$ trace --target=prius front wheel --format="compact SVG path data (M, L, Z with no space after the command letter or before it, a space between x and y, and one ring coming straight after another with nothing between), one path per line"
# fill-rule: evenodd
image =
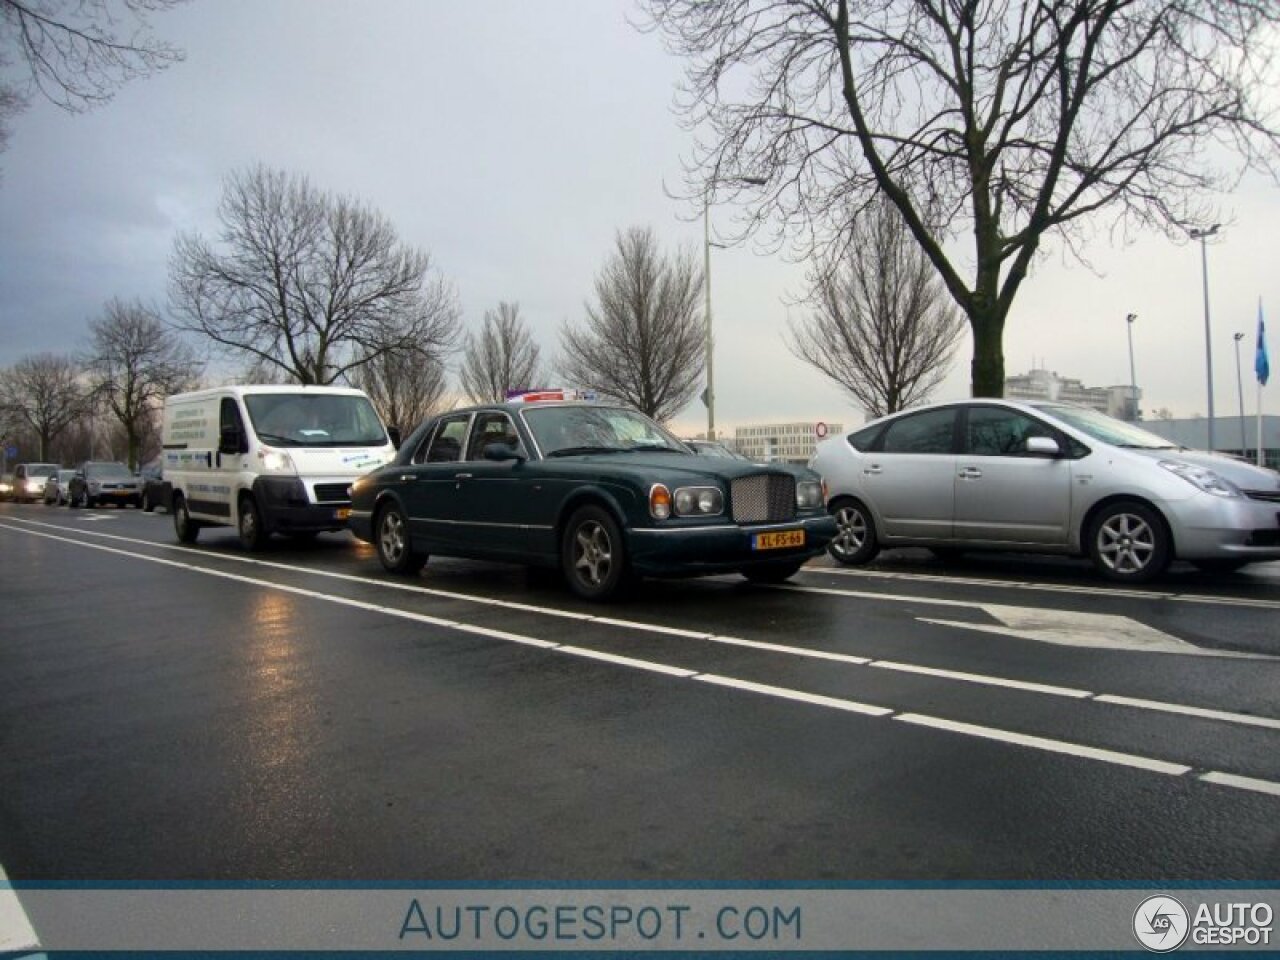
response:
M1098 570L1108 579L1124 582L1148 582L1163 573L1171 559L1171 540L1162 517L1150 507L1135 501L1121 501L1107 505L1094 519L1088 539L1090 557Z

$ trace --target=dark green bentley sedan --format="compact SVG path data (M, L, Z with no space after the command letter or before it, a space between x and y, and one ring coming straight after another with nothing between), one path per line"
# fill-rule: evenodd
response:
M361 478L352 487L351 529L357 537L375 545L383 566L396 573L417 573L432 554L559 567L575 593L590 599L606 599L634 576L675 577L736 571L756 582L781 582L794 574L808 558L819 555L836 534L836 522L825 512L822 479L807 468L696 455L654 421L622 405L559 399L553 395L452 411L426 421L404 442L395 461Z

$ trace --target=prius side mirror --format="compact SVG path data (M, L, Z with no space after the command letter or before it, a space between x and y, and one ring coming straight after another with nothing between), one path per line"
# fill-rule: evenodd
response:
M1036 456L1056 457L1060 455L1061 449L1056 440L1051 437L1039 436L1027 437L1025 447L1027 453Z

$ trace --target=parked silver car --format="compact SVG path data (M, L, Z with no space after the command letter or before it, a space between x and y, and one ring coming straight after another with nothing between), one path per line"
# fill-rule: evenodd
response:
M1076 405L978 399L922 407L882 418L850 434L821 442L810 464L828 483L828 508L837 518L840 532L828 550L842 564L865 564L883 547L925 546L944 556L966 548L1086 555L1108 579L1143 582L1159 576L1173 559L1188 560L1205 570L1230 571L1254 561L1280 560L1280 473L1222 456L1183 449L1136 426Z
M75 475L75 470L70 468L59 468L46 482L42 501L47 505L61 505L69 501L69 486L71 478Z

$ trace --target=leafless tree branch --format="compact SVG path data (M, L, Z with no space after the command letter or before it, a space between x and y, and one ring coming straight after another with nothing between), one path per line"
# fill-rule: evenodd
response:
M671 418L689 403L698 390L705 362L703 348L705 329L698 303L704 281L692 255L686 251L667 258L661 255L652 229L632 228L617 234L615 251L595 280L595 303L586 305L587 318L580 328L566 323L561 332L561 371L573 384L628 403L661 422Z

